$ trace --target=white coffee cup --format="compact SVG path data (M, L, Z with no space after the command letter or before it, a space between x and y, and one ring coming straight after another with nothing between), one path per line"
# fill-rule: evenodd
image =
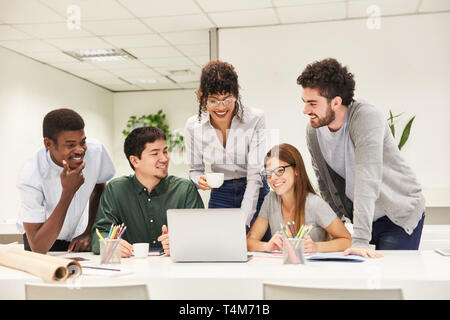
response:
M133 244L133 253L136 258L145 258L148 256L149 248L149 243L137 243Z
M218 188L223 184L224 180L224 173L208 173L206 174L206 178L208 185L212 188Z

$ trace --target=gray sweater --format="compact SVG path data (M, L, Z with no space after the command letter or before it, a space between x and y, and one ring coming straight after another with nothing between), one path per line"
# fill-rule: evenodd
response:
M420 185L415 175L403 158L393 138L386 120L382 112L371 105L361 101L354 101L348 108L348 115L349 135L354 147L355 158L354 189L354 199L353 203L345 194L345 180L340 176L326 163L320 149L316 130L308 124L307 131L307 143L311 156L313 168L317 177L320 191L322 196L329 204L339 217L346 216L353 222L353 247L368 247L370 242L375 205L383 210L391 221L404 229L406 233L411 234L417 225L425 209L425 202Z

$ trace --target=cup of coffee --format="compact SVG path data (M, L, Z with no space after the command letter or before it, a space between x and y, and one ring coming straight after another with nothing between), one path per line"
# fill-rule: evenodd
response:
M136 258L145 258L148 256L149 248L149 243L137 243L133 244L133 253Z
M208 185L212 188L218 188L223 184L224 178L224 173L208 173L206 174L206 178Z

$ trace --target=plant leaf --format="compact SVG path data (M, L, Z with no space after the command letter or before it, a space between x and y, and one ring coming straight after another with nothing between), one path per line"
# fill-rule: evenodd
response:
M395 128L394 124L389 124L390 129L393 136L395 139Z
M407 141L409 137L410 132L412 125L413 122L415 118L415 116L413 116L409 121L405 127L402 134L398 147L400 151L404 145Z

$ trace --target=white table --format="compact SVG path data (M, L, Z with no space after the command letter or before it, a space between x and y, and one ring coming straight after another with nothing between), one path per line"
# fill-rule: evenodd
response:
M281 259L256 257L245 263L173 263L169 257L149 257L145 259L130 258L122 260L121 267L132 270L133 274L117 277L81 276L75 281L67 284L73 287L86 284L118 283L147 283L150 299L232 299L236 300L245 299L255 300L262 299L262 286L264 282L312 286L355 288L402 288L406 299L450 299L450 257L444 257L432 251L379 251L385 256L380 259L371 259L361 263L325 262L309 262L305 265L283 265ZM24 285L28 282L43 282L38 278L23 272L0 267L0 299L24 299ZM72 253L71 256L81 256L89 259L89 264L98 263L100 257L89 253ZM55 253L59 255L65 255L65 253Z

